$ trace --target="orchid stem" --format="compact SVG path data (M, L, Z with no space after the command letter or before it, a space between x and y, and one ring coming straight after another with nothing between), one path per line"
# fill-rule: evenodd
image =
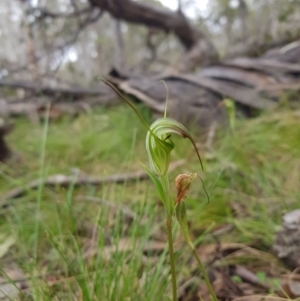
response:
M166 224L167 228L168 239L169 249L170 263L171 267L172 283L173 301L177 301L177 286L176 279L175 262L173 244L172 225L172 218L171 216L167 216Z
M216 296L210 281L207 274L206 270L202 262L196 249L194 245L191 241L187 241L188 244L191 249L193 254L196 259L200 270L203 276L207 287L209 291L213 301L218 301L217 297Z
M170 262L172 281L172 283L173 301L178 301L177 296L177 286L176 275L175 262L173 245L172 222L172 217L174 213L174 202L170 195L170 190L169 179L167 174L160 176L159 180L160 180L162 186L166 201L165 205L166 215L166 222L168 241L169 250Z

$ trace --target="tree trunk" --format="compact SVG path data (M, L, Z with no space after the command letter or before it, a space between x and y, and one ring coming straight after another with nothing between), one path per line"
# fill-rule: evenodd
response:
M247 41L248 35L249 34L247 22L248 14L248 8L246 3L245 0L239 0L239 7L238 12L241 24L242 34L242 39L245 43Z
M119 70L124 71L126 68L125 46L125 45L122 32L122 25L120 20L116 19L114 20L115 30L115 67Z
M4 132L0 127L0 162L4 162L9 156L10 155L10 151L4 139L5 134L5 130Z

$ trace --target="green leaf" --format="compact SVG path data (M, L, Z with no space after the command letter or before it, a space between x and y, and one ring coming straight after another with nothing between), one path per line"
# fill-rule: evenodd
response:
M165 207L166 207L167 201L164 192L164 190L159 178L149 169L144 165L142 164L152 181L156 189L159 196Z
M241 277L237 275L233 275L232 277L231 275L231 279L235 282L238 283L242 283L242 281Z
M258 271L256 274L256 275L260 282L265 282L266 278L266 273L262 271Z

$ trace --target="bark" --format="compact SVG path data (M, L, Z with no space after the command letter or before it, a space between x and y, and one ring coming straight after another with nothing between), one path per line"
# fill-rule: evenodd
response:
M179 70L188 71L201 64L204 65L210 64L218 60L218 55L214 46L208 37L202 32L193 27L181 11L174 12L166 9L160 9L146 5L146 4L131 0L90 0L90 3L94 6L99 8L104 11L108 11L112 17L131 23L140 24L150 27L157 28L166 32L171 32L175 34L186 50L186 55L178 65Z

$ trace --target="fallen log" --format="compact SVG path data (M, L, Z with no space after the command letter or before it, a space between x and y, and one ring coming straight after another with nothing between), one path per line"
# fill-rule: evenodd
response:
M300 87L300 41L296 41L283 47L274 49L267 52L259 58L249 58L245 57L232 59L204 68L193 74L186 74L173 71L157 74L146 73L142 74L136 74L113 69L109 74L106 79L115 85L118 89L144 103L155 112L161 114L164 110L166 92L164 86L158 82L163 79L168 86L169 94L169 102L168 115L185 124L196 124L201 127L208 127L216 120L221 122L225 120L227 115L225 107L221 105L223 98L229 98L235 101L238 113L249 117L258 110L273 110L279 102L290 90L299 91ZM51 98L51 102L57 103L59 99L66 103L71 98L75 103L85 96L99 96L97 104L105 104L112 103L104 96L112 93L108 87L91 89L39 86L26 82L12 82L0 80L0 85L26 89L36 94L43 94ZM57 111L65 111L61 106ZM12 109L15 104L9 104ZM20 103L18 107L26 105ZM44 111L40 107L36 110Z
M193 74L184 74L176 72L154 75L124 74L115 69L111 71L107 79L123 92L143 102L156 112L163 114L166 91L159 81L164 80L168 86L169 94L169 115L184 123L195 123L202 127L208 127L216 120L223 121L226 115L224 106L220 105L224 98L233 99L236 103L237 111L247 116L251 116L254 110L272 110L276 107L280 100L288 91L293 90L299 91L300 87L300 40L278 49L268 52L259 58L238 58L225 61L212 66L206 67Z
M59 97L64 98L64 100L68 99L75 100L81 99L85 97L94 97L92 96L102 97L103 99L110 98L115 94L103 85L99 85L99 87L95 88L71 87L65 87L57 86L53 87L45 85L38 85L31 82L25 81L20 81L0 80L0 87L6 87L14 89L23 89L29 91L35 95L48 96L59 98Z

